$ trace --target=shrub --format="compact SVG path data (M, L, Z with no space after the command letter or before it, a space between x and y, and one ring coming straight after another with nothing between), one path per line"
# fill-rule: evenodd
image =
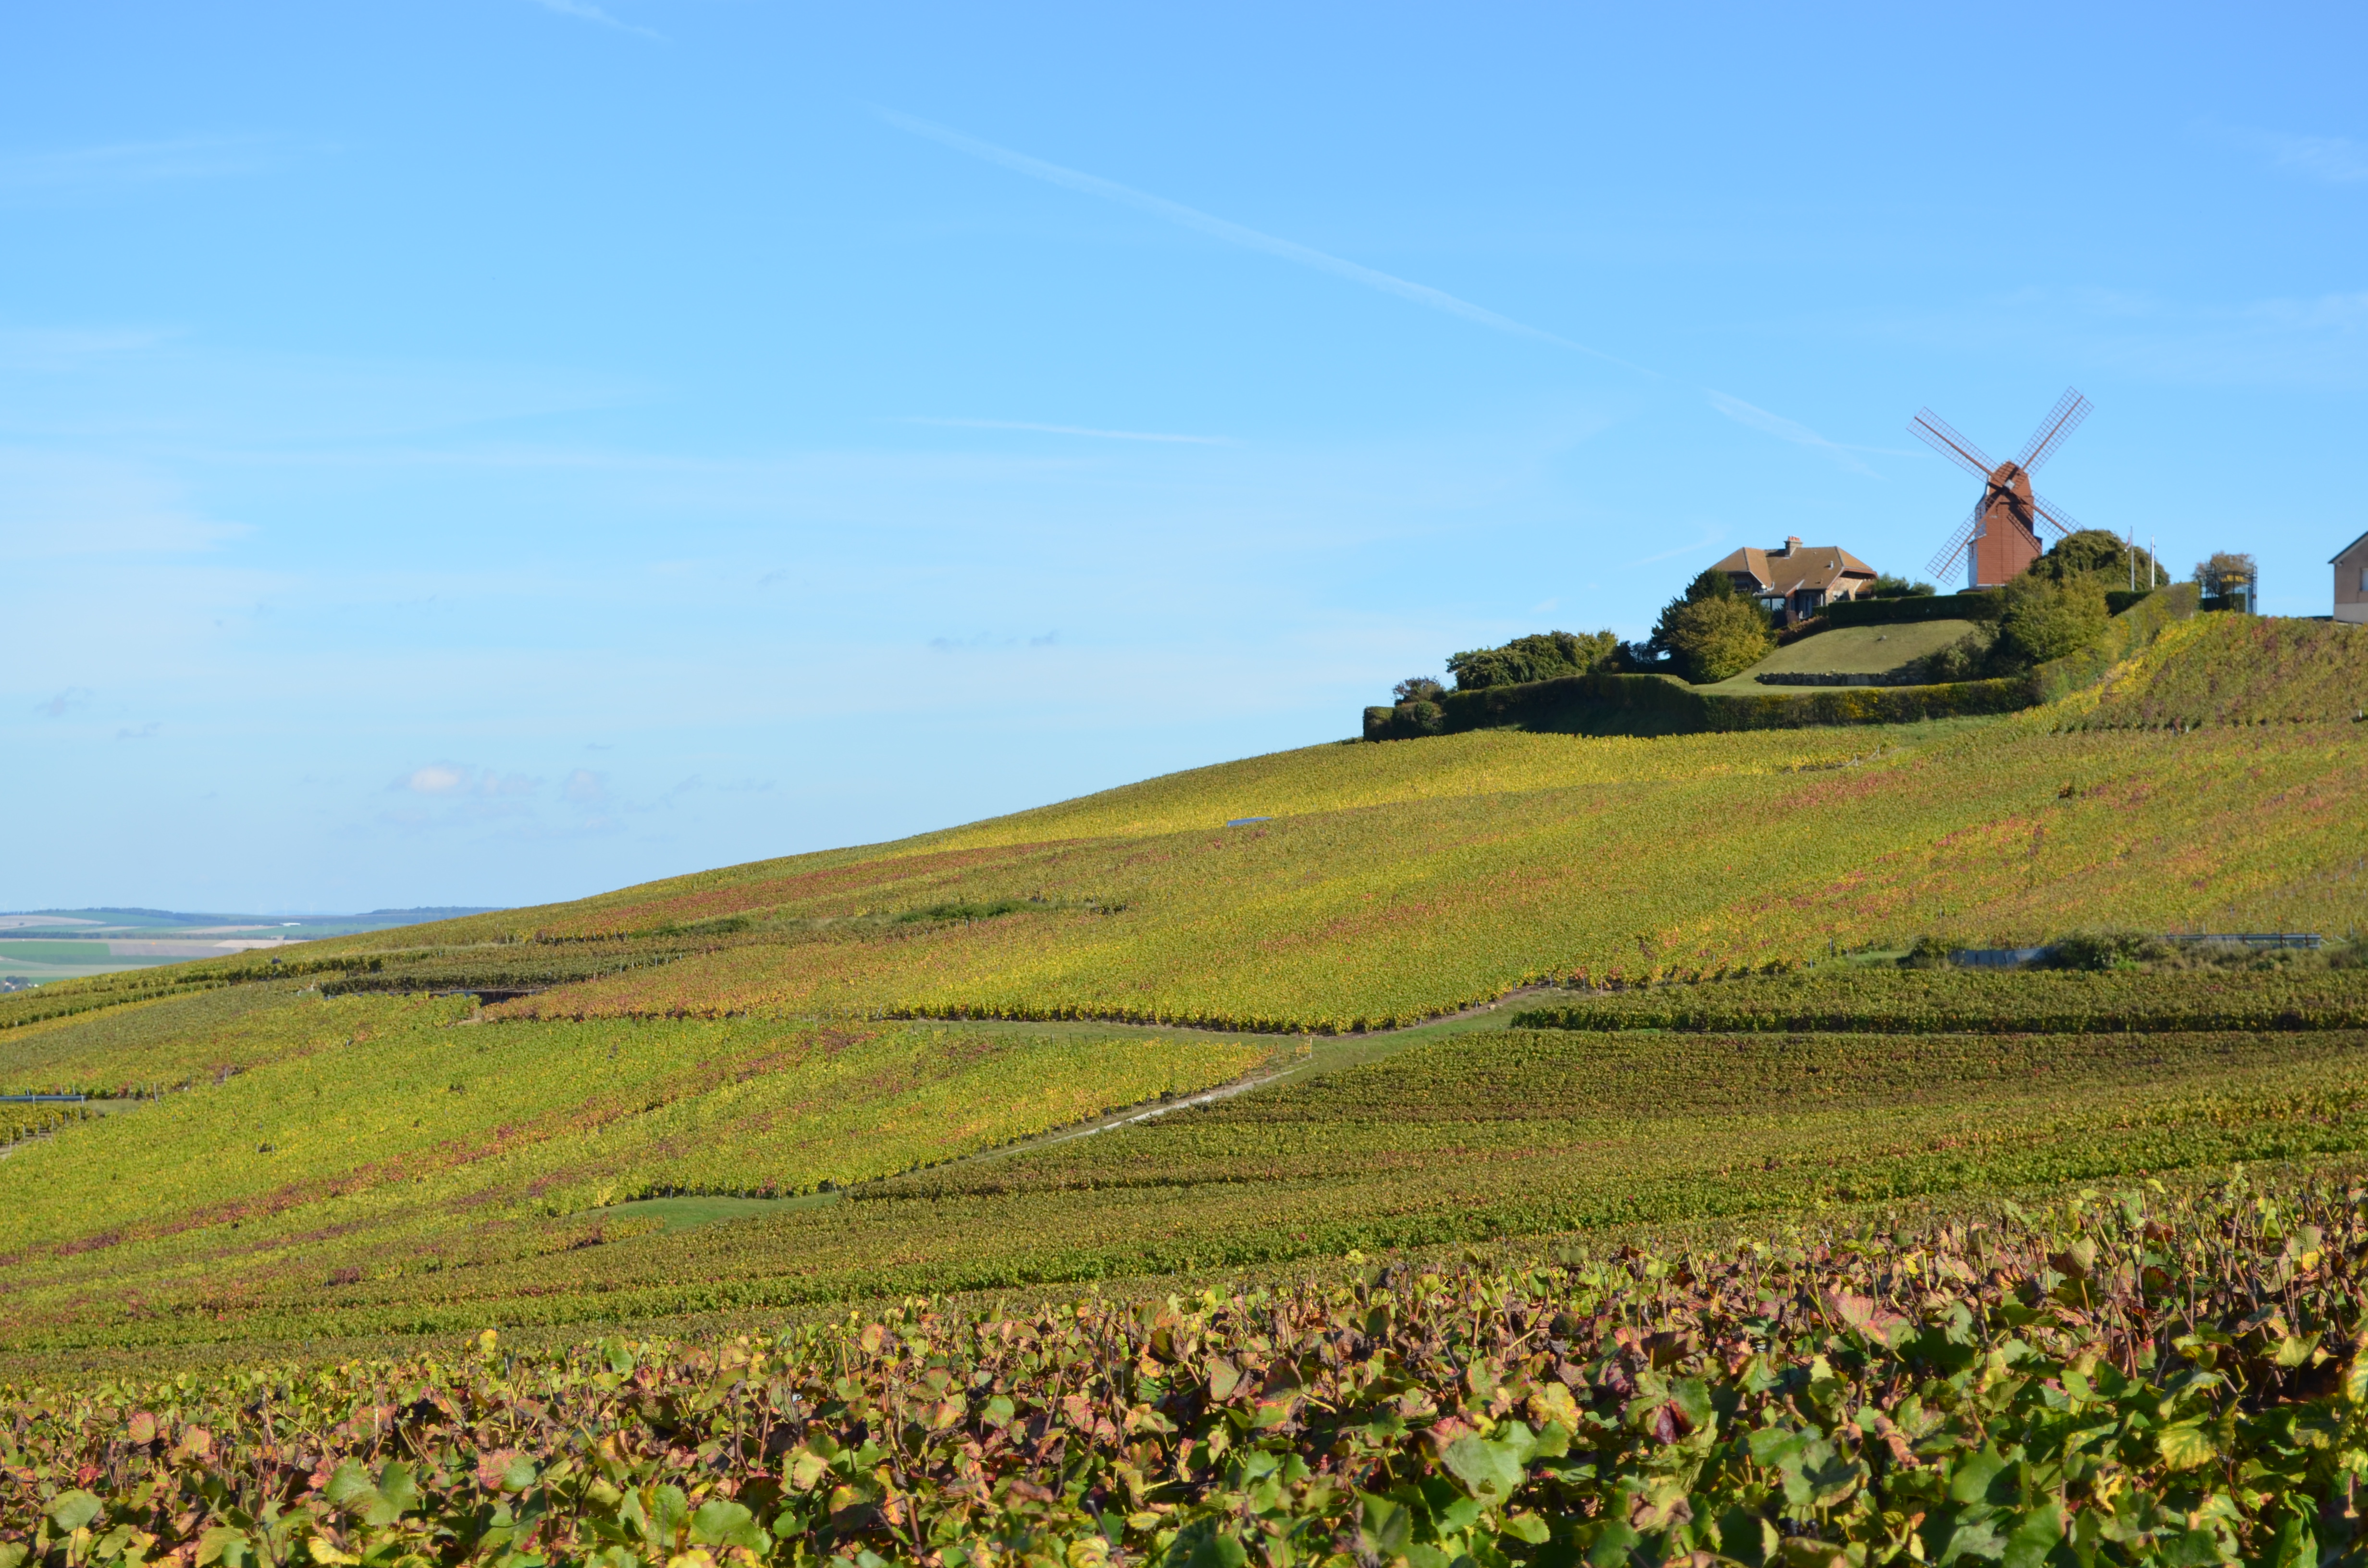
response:
M2047 961L2055 968L2091 971L2102 971L2159 961L2171 956L2170 947L2155 937L2128 931L2076 932L2055 941L2050 948Z
M2014 580L2005 589L2006 604L1990 659L1994 674L2012 673L2000 665L2009 663L2016 670L2066 655L2094 640L2103 631L2110 619L2101 583L2092 575L2074 575L2059 581L2034 570Z
M1765 616L1755 604L1739 597L1711 598L1678 608L1668 619L1664 637L1679 669L1694 684L1709 684L1726 679L1763 659L1774 647Z
M1442 732L1444 722L1444 710L1436 700L1422 699L1402 704L1398 710L1403 727L1419 734L1436 734Z
M1446 662L1459 692L1588 674L1607 663L1618 643L1611 631L1581 635L1557 631L1518 638L1500 647L1458 653ZM1407 682L1399 687L1401 700L1436 700L1436 682L1432 692L1410 698Z
M1918 937L1908 951L1898 960L1900 967L1913 969L1946 969L1952 966L1952 953L1961 945L1948 939L1926 934Z
M1937 685L1983 678L1988 670L1998 634L1996 627L1979 624L1950 644L1905 665L1910 684Z
M1934 597L1938 591L1932 584L1913 581L1885 573L1877 576L1873 585L1857 596L1861 599L1899 598Z
M1398 703L1421 702L1436 703L1446 689L1440 682L1426 676L1416 676L1397 683L1393 692Z

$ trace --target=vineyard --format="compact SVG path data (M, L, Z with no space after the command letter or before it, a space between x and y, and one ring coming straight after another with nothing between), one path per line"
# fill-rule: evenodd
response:
M1013 1027L644 1022L456 1027L466 1002L347 998L302 1003L338 1070L374 1092L348 1107L318 1093L320 1059L295 1055L34 1147L0 1165L7 1349L351 1339L803 1308L843 1300L1192 1276L1517 1236L1733 1221L1870 1202L1942 1200L2258 1162L2346 1157L2368 1147L2368 1032L2348 1028L2057 1033L1680 1033L1473 1029L1327 1070L1321 1056L1267 1088L1071 1141L961 1159L1109 1104L1150 1099L1259 1067L1253 1043L1081 1033L1032 1040ZM609 1233L603 1215L619 1200L666 1192L809 1195L685 1233Z
M1123 1304L1097 1297L1019 1316L961 1313L922 1301L805 1330L693 1346L613 1336L564 1356L515 1355L492 1330L458 1354L13 1392L0 1441L0 1561L383 1563L819 1564L1556 1562L2165 1564L2352 1562L2364 1546L2355 1499L2368 1463L2368 1230L2361 1188L2334 1183L2261 1192L2240 1184L2182 1200L2135 1190L1974 1222L1780 1237L1724 1252L1571 1252L1498 1266L1367 1269L1345 1282Z
M280 994L233 1013L222 990L0 1034L0 1069L169 1085L156 1099L17 1148L0 1165L0 1315L11 1344L68 1336L96 1343L222 1338L250 1316L292 1303L320 1317L368 1315L378 1328L449 1294L449 1282L615 1244L599 1211L655 1193L694 1191L786 1197L857 1185L1069 1125L1103 1110L1188 1094L1260 1068L1269 1048L1229 1039L1107 1031L633 1021L521 1028L480 1027L469 998L324 997L284 983Z
M91 1117L95 1112L79 1104L0 1104L0 1147L17 1144L29 1139L42 1137Z
M2073 1033L2368 1028L2368 973L2348 969L1999 973L1960 970L1907 970L1887 966L1830 967L1786 981L1742 978L1716 984L1652 988L1531 1006L1512 1015L1515 1027L1597 1030L1831 1031L1912 1034L1960 1032Z
M969 924L837 938L807 927L609 979L556 987L496 1010L510 1018L827 1014L1107 1018L1326 1032L1387 1026L1451 1011L1548 979L1621 983L1734 972L1946 930L1985 944L2026 945L2085 926L2347 930L2361 908L2366 744L2350 725L2124 734L2053 733L2034 721L2007 721L1961 733L1888 732L1852 753L1804 759L1792 733L1638 742L1490 733L1294 755L1310 772L1370 753L1511 752L1531 766L1567 757L1578 781L1326 811L1249 826L925 852L653 899L651 914L735 904L765 920L854 921L866 910L962 899L1019 901L1022 912ZM1670 774L1666 764L1692 751L1725 765ZM1611 778L1605 765L1641 753L1654 764ZM622 924L639 916L613 906L577 917ZM1208 822L1264 800L1209 802ZM1718 822L1717 834L1672 833L1683 822Z
M2368 709L2368 628L2336 622L2213 614L2173 628L2128 671L2105 684L2085 722L2111 728L2356 722Z

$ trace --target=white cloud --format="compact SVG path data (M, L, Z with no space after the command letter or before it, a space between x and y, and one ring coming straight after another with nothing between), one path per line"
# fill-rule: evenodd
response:
M978 632L967 637L940 636L930 639L928 645L933 652L943 653L1016 649L1023 646L1035 649L1058 647L1059 636L1058 631L1049 631L1042 634L1023 637L1018 633Z
M540 780L519 773L506 773L440 762L419 767L397 782L393 788L417 794L452 798L518 798L533 795L540 787Z
M404 787L416 793L427 794L448 794L461 790L468 781L467 775L458 768L441 765L432 765L416 770L404 780Z

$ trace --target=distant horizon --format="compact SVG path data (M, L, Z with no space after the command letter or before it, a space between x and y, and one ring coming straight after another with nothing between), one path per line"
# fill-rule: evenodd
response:
M254 919L327 921L366 919L382 915L416 915L450 916L499 912L520 905L461 906L457 905L390 906L362 911L333 913L297 910L179 911L132 905L82 905L0 910L0 918L17 916L72 918L93 915L146 915L176 920L220 920Z

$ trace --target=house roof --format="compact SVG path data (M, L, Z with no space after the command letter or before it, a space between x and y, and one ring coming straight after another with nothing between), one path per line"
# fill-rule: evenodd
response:
M1844 577L1873 578L1877 573L1864 562L1839 547L1793 546L1773 551L1751 547L1737 550L1715 563L1714 569L1752 577L1761 594L1790 593L1804 590L1827 590Z
M2338 562L2359 547L2364 541L2368 541L2368 531L2363 533L2340 551L2336 556L2329 559L2329 565Z

